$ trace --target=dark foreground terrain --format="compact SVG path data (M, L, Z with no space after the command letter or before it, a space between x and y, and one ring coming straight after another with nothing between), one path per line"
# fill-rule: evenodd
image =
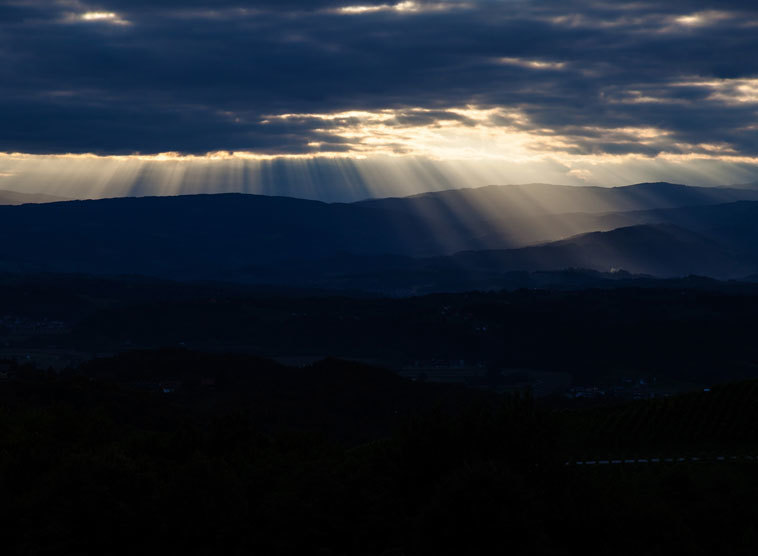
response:
M0 527L8 554L546 554L754 554L758 546L755 528L758 483L758 381L722 385L709 391L660 399L572 409L522 396L409 381L377 368L332 359L298 369L250 356L217 355L178 350L129 352L112 358L98 359L56 375L6 363L0 396Z
M524 274L519 278L535 286L558 279L560 286L402 298L210 283L178 283L134 277L109 278L68 275L4 275L0 296L0 532L9 554L318 554L415 555L508 553L545 555L754 554L758 548L758 348L756 342L757 286L695 278L664 280L573 271L557 274Z
M252 354L299 366L329 356L366 362L393 369L413 379L445 380L499 389L542 381L538 395L565 394L569 387L584 396L614 393L646 397L705 387L725 381L758 378L758 321L758 284L720 282L693 277L677 280L607 277L575 270L559 274L564 286L395 298L311 290L262 289L217 283L195 284L135 278L104 278L70 275L0 275L0 357L14 358L59 370L98 356L138 349L173 347L225 353ZM551 274L525 276L525 280L549 282Z

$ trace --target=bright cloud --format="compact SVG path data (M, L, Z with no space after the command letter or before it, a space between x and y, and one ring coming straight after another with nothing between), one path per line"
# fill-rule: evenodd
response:
M570 2L462 0L274 0L197 2L102 0L13 1L0 22L0 121L0 152L22 152L13 164L2 158L3 186L18 184L45 155L51 172L39 179L59 179L62 167L82 182L74 166L121 174L124 168L141 168L137 182L171 174L171 181L213 168L254 166L264 173L284 162L295 168L328 163L347 176L356 160L378 180L390 171L372 160L425 169L408 173L416 178L438 166L466 168L455 176L459 181L501 179L506 171L522 180L610 183L663 178L669 163L713 170L717 164L751 169L758 155L758 62L757 7L748 2L675 2L578 0ZM675 181L698 181L677 166ZM650 168L648 176L636 164Z
M746 104L758 103L758 79L754 78L739 78L737 79L724 79L696 81L681 83L680 86L696 86L705 87L712 90L709 99L720 101L727 103L748 103Z
M503 57L498 60L503 64L535 69L552 69L550 70L562 69L566 66L566 62L558 62L543 60L526 59L514 57Z
M344 6L331 11L345 15L355 15L370 14L380 12L417 13L440 12L464 8L469 6L469 4L463 3L440 2L438 3L419 3L412 1L405 1L394 4L362 5Z
M67 14L63 21L69 23L81 22L100 23L115 25L130 25L129 21L125 19L117 13L113 12L99 11L86 11L88 12L76 13L71 13Z

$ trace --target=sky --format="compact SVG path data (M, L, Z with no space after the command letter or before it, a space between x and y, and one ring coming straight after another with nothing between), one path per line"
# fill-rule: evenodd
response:
M538 182L607 185L663 180L696 185L720 185L758 181L758 3L751 1L502 0L377 2L369 0L156 1L138 0L1 0L0 17L0 188L80 197L234 191L341 200L490 184Z

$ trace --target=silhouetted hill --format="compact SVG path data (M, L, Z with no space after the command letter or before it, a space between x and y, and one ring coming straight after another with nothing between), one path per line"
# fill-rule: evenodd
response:
M82 201L0 208L0 267L9 270L35 270L102 273L131 273L190 278L218 276L232 268L289 259L313 259L341 252L424 254L439 253L438 239L421 223L411 218L396 218L380 211L346 205L286 198L235 194L134 198Z
M748 254L724 245L706 236L668 224L653 224L620 228L606 232L594 232L539 246L503 251L486 251L459 253L448 259L451 263L470 269L486 269L502 271L521 270L554 270L562 268L583 268L609 272L621 269L637 274L649 274L659 276L682 276L697 274L725 278L743 277L758 268L758 262Z
M287 368L256 358L170 350L133 352L87 364L72 372L50 375L20 365L0 389L3 540L9 554L310 554L416 555L508 553L536 555L755 554L755 519L758 383L748 381L689 395L591 408L553 409L528 397L498 396L447 386L402 380L383 370L331 359L305 369ZM136 367L148 384L129 381ZM170 375L170 388L153 389Z
M664 223L684 228L708 237L736 249L748 252L754 255L758 252L758 203L750 201L740 201L732 203L709 206L701 206L607 214L584 219L581 225L599 230L606 230L626 226ZM581 218L575 215L578 222Z
M758 255L758 201L705 205L737 195L733 189L693 188L669 184L647 184L611 189L535 185L530 197L547 200L524 208L527 186L492 187L348 204L333 204L289 198L231 194L114 199L0 207L0 271L111 274L140 274L165 278L226 280L311 287L347 287L386 291L416 291L431 283L437 288L496 287L502 272L584 268L606 271L619 267L632 272L671 276L699 273L717 277L735 277L753 273ZM552 210L586 203L587 210L615 207L671 205L679 202L701 205L641 211L549 214ZM640 225L655 225L651 228L577 238L577 234ZM500 254L458 255L447 261L435 258L465 251L504 250ZM544 242L528 247L524 246L539 239Z
M436 230L445 230L452 226L477 239L478 246L473 249L496 249L521 247L531 244L556 240L591 231L612 229L651 221L613 221L612 217L601 219L600 214L659 209L713 205L745 200L758 200L758 191L746 189L693 187L663 182L655 182L613 188L568 186L541 184L493 186L428 193L409 197L368 200L355 204L409 214Z
M734 184L727 186L725 187L727 188L740 189L758 189L758 181L755 181L751 182Z
M492 211L496 213L515 211L529 214L625 211L727 203L739 200L758 200L758 191L752 191L741 188L695 187L665 182L655 182L616 187L565 186L539 183L520 185L493 185L484 187L450 190L420 194L407 197L365 200L354 204L398 210L411 210L420 213L449 210L454 212L462 208L475 209L479 212Z
M611 287L620 280L639 280L641 276L684 277L692 275L709 276L721 279L740 279L758 270L758 257L754 250L739 248L739 241L722 243L707 236L668 224L650 224L620 228L605 232L591 232L555 242L520 249L465 251L446 257L416 258L396 256L343 256L323 259L316 265L293 260L278 267L241 269L229 276L236 281L287 284L291 286L360 290L405 295L445 291L484 290L525 287Z

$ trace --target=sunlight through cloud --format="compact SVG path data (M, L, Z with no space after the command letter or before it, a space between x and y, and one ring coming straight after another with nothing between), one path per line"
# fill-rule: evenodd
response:
M73 14L69 14L64 21L68 23L82 22L99 23L103 23L113 25L130 25L129 21L123 18L118 14L114 12L96 11L89 11L83 13Z
M685 87L687 86L704 87L713 90L708 99L727 103L728 104L747 104L758 103L758 79L754 78L736 78L732 79L722 79L698 80L676 83L675 86Z
M725 19L729 19L733 16L729 13L713 10L709 10L686 15L679 16L674 18L675 22L680 25L690 27L697 27L709 25Z
M344 6L332 11L339 14L348 15L359 15L383 12L414 13L447 11L455 9L459 9L469 6L465 3L420 3L412 1L405 1L394 4L362 5Z
M528 147L533 138L532 134L513 125L495 124L492 120L518 122L524 122L524 114L499 108L485 109L468 107L450 109L442 113L426 109L416 108L407 110L353 111L330 114L288 114L267 116L265 121L288 120L320 120L328 122L328 126L314 128L314 132L339 138L355 155L364 156L386 155L391 156L425 156L436 159L481 159L504 158L511 160L528 159L536 154ZM560 139L554 141L556 147L560 146Z
M528 68L543 70L550 70L563 69L567 64L564 62L556 62L541 60L527 59L512 57L501 57L498 62L507 65L511 65Z
M636 155L547 155L524 160L490 159L437 160L420 156L316 156L260 157L252 153L226 153L190 156L170 153L148 156L53 155L0 154L1 189L31 193L42 193L71 198L101 198L105 197L236 192L289 196L334 201L347 201L379 196L402 196L436 190L510 183L549 183L608 186L660 180L697 185L715 185L758 181L758 173L743 156L731 158L720 153L697 155L662 155L652 158Z

